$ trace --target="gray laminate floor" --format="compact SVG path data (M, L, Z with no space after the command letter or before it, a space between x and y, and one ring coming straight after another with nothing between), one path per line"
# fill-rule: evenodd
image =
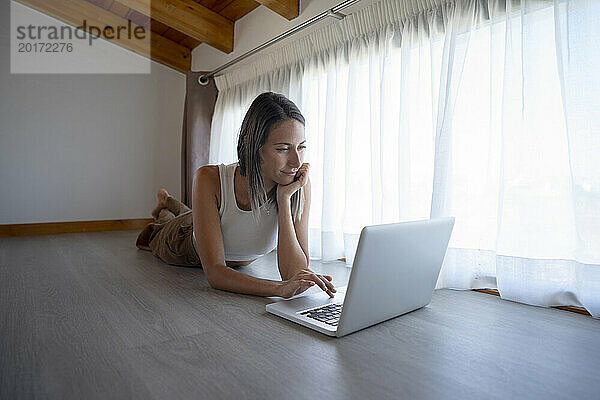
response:
M121 231L6 238L0 238L0 399L126 399L272 399L357 398L459 399L470 398L501 399L600 399L600 321L576 313L526 306L481 293L437 290L430 306L337 340L266 313L264 305L277 299L242 295L210 289L201 269L168 266L147 252L135 249L136 231ZM273 254L239 270L270 279L278 278ZM332 274L337 286L346 284L350 271L341 263L326 264L314 263L311 268Z

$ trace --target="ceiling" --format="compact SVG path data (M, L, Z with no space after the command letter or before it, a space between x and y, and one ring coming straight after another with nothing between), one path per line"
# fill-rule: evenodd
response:
M296 18L299 14L299 0L15 0L21 3L73 26L81 26L84 20L88 21L88 25L109 26L125 26L130 20L133 25L138 25L150 30L150 50L132 40L110 40L118 45L143 55L153 60L182 72L191 70L191 50L200 44L205 43L225 53L233 52L234 34L234 22L261 5L267 7L288 20Z

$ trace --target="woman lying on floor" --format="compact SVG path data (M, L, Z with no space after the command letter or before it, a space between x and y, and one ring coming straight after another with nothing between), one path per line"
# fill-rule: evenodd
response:
M158 193L158 203L152 214L155 220L140 233L136 245L142 249L149 250L168 264L188 266L202 266L209 283L213 288L241 293L289 298L306 290L316 284L333 298L334 289L331 276L316 274L308 268L308 228L310 201L309 165L303 162L305 147L304 118L294 103L282 95L268 92L260 95L254 100L243 120L237 146L238 162L227 165L210 165L199 168L194 175L192 189L192 210L172 197L162 188ZM277 262L282 281L260 279L235 270L231 267L247 265L277 247Z

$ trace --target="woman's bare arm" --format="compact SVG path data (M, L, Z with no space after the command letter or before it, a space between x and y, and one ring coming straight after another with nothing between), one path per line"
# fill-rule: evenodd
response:
M296 221L292 221L291 206L291 200L288 198L278 200L278 233L277 256L278 266L282 279L287 279L303 268L307 268L309 263L308 250L308 222L310 203L310 183L309 181L304 185L305 197L304 211L300 219Z
M326 275L318 275L309 270L300 270L288 279L281 281L270 280L253 277L230 268L226 265L219 212L219 200L220 184L218 168L208 166L200 168L194 175L192 190L192 206L194 237L195 235L194 245L201 261L204 272L211 287L217 289L240 293L263 296L274 296L289 297L301 293L316 283L323 291L329 291L331 277Z
M201 261L204 272L211 287L217 289L240 293L264 296L280 296L284 282L257 278L234 270L226 266L221 228L220 224L218 192L220 187L218 168L210 167L201 167L194 175L192 189L192 203L193 225L195 239L194 244Z
M308 177L308 164L303 164L300 170L304 171L304 175L297 181L289 185L291 189L285 190L278 188L278 234L277 257L278 267L281 276L284 280L289 279L297 274L301 271L308 268L309 263L308 242L308 232L311 198L311 188L310 181ZM290 193L293 189L294 184L303 186L305 202L303 212L300 219L293 221L291 211L291 198ZM332 297L335 290L329 279L323 277L313 273L312 279L325 291Z

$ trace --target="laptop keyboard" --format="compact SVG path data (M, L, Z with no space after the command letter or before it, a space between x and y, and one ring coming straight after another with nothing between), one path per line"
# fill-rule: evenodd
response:
M323 322L332 326L337 326L338 324L342 309L342 304L332 303L302 312L299 314L313 319Z

